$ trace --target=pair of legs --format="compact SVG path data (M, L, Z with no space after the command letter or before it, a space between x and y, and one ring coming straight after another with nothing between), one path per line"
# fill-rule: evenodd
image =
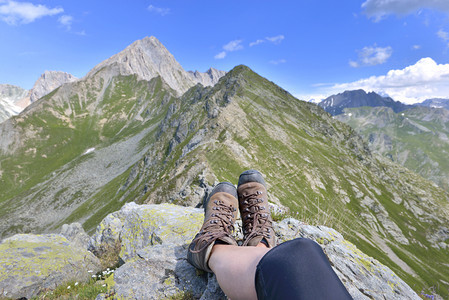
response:
M327 258L318 244L308 239L301 238L286 242L275 247L276 243L268 204L267 193L264 180L261 173L255 170L247 170L240 175L237 190L233 184L225 182L218 184L211 193L204 204L205 210L205 219L202 227L189 246L187 258L190 263L199 269L214 273L222 290L233 300L240 299L352 299L331 267ZM244 238L242 247L238 245L232 234L237 214L238 207L242 220Z
M317 243L309 239L301 238L286 242L271 249L262 244L255 247L242 247L227 245L215 245L208 264L215 274L221 288L232 300L241 299L353 299L350 295L333 270L325 254Z

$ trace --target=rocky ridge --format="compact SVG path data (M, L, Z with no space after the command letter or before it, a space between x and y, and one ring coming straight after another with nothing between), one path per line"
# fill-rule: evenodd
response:
M99 224L95 233L89 240L79 224L64 225L61 235L17 235L2 241L0 245L0 259L5 260L0 265L0 284L1 296L14 298L35 296L48 289L75 279L81 281L86 280L89 275L98 271L98 258L93 257L92 252L101 259L109 251L115 251L122 263L105 282L107 286L107 293L98 295L97 299L157 299L174 297L181 294L196 299L226 299L217 282L214 275L198 271L186 261L187 246L202 224L204 213L202 209L183 207L169 204L153 205L138 205L129 202L118 211L110 214ZM354 299L420 299L416 293L387 267L362 252L335 230L324 226L310 226L292 218L288 218L273 224L279 243L296 238L307 237L319 243L328 257L334 270L342 281ZM240 220L236 225L236 238L242 237ZM58 258L64 254L71 257L64 263ZM48 264L35 265L34 261L43 261ZM24 271L22 265L26 265L33 272ZM80 263L75 260L84 256ZM56 257L50 259L50 252ZM39 276L32 275L35 271Z

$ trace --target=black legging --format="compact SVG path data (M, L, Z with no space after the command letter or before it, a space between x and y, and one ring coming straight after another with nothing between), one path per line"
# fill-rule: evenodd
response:
M255 280L257 295L259 300L265 299L353 299L350 295L331 267L328 259L318 244L310 239L303 238L299 238L280 244L272 249L264 255L257 266Z

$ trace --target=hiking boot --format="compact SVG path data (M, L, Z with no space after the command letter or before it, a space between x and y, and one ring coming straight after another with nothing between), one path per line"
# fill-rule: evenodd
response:
M208 261L210 257L212 249L215 243L237 245L237 243L232 235L234 229L234 225L237 214L238 201L236 188L230 182L222 182L215 187L204 204L205 214L205 219L202 227L189 246L187 257L188 261L194 266L199 269L212 273L212 271L208 266Z
M261 241L269 248L275 247L275 235L272 226L272 220L268 204L267 193L264 180L261 173L256 170L247 170L240 175L237 189L239 201L239 207L242 220L244 239L243 246L257 246Z

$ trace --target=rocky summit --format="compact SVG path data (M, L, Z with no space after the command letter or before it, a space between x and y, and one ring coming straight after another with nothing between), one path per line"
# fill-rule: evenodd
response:
M101 63L91 70L85 77L92 76L104 68L112 69L108 72L116 72L121 75L129 75L136 74L138 79L149 80L159 76L175 91L177 95L181 95L194 85L198 83L208 86L215 84L218 80L226 72L211 69L205 73L197 72L186 72L169 51L154 37L147 37L135 42L124 50Z
M288 215L311 225L331 227L344 235L345 240L390 269L416 292L434 288L434 294L448 296L449 268L442 267L449 261L448 245L449 197L447 192L408 169L372 152L361 136L349 126L335 119L317 105L301 101L244 65L237 66L225 74L212 86L198 84L191 73L184 71L156 38L145 38L97 66L82 79L64 84L32 104L20 114L0 124L0 238L5 239L18 234L51 234L59 231L63 224L80 223L89 235L94 233L100 221L129 202L144 204L170 203L187 207L200 207L213 186L220 181L236 182L241 171L254 168L261 171L266 180L271 202L279 207L272 217L278 221ZM123 246L130 254L134 256L132 248ZM149 257L156 254L145 252L142 256Z

